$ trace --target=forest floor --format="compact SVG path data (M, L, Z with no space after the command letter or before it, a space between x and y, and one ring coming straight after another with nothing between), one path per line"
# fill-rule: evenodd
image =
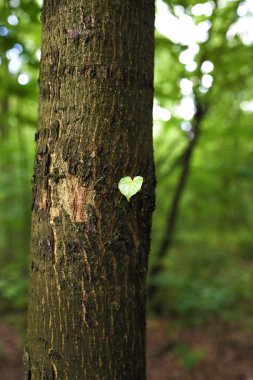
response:
M2 321L0 324L0 380L23 380L24 376L22 360L22 341L20 335L11 327Z
M253 380L253 331L244 329L235 325L230 325L214 322L208 326L181 329L176 332L170 333L167 321L157 319L148 321L148 380ZM0 380L23 380L24 376L22 362L22 346L21 337L7 323L3 322L0 325Z
M207 326L180 329L175 332L170 332L168 321L156 320L150 320L148 323L148 380L253 380L253 331L235 324L231 325L226 324L216 321Z

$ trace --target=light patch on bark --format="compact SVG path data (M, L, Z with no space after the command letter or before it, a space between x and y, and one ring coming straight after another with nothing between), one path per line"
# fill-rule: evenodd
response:
M58 377L58 373L57 368L53 362L52 363L52 367L54 375L54 378L57 379Z
M46 209L47 197L47 190L43 189L41 192L41 197L39 205L39 210Z
M87 187L82 186L79 181L78 178L68 173L67 163L65 162L54 154L52 154L51 157L50 173L53 173L54 168L59 168L63 177L57 186L52 186L50 182L50 184L53 191L51 195L51 208L50 210L51 222L55 216L59 216L59 206L69 215L71 220L77 222L87 221L88 217L86 210L86 205L89 204L94 205L95 192L92 187L92 184ZM55 204L57 200L57 207Z
M85 290L84 281L84 277L82 276L81 286L82 296L82 311L83 321L85 324L87 328L88 326L88 324L86 320L86 310L87 298Z

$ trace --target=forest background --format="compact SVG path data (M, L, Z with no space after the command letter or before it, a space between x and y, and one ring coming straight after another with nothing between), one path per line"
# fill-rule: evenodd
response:
M168 0L158 0L156 14L155 96L154 103L154 146L157 182L156 197L156 209L154 214L150 263L148 315L153 318L158 315L163 316L174 329L187 326L204 326L216 319L226 324L235 322L253 330L253 202L253 135L252 131L253 111L253 4L251 0L240 1L218 0L214 1ZM0 0L0 246L0 315L20 331L24 331L27 304L28 260L30 245L31 184L34 154L34 139L37 123L38 90L37 85L40 55L40 1L24 0Z

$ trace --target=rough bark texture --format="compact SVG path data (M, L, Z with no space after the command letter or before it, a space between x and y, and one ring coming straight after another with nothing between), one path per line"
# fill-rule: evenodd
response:
M53 379L86 380L141 380L145 379L145 309L146 295L145 284L152 212L154 205L154 184L152 138L153 62L154 0L86 0L45 0L42 12L42 56L40 78L39 128L36 137L37 144L35 166L33 201L32 247L27 346L24 353L27 380ZM140 175L144 177L143 191L134 196L128 204L117 188L118 180L127 175Z

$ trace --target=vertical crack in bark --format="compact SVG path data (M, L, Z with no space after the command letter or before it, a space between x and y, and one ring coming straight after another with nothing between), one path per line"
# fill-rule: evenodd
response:
M85 325L87 328L89 327L86 319L86 312L87 298L85 290L85 283L84 276L82 276L81 284L82 296L82 314L83 318L82 320Z
M58 373L57 368L53 362L52 363L52 380L58 380Z

